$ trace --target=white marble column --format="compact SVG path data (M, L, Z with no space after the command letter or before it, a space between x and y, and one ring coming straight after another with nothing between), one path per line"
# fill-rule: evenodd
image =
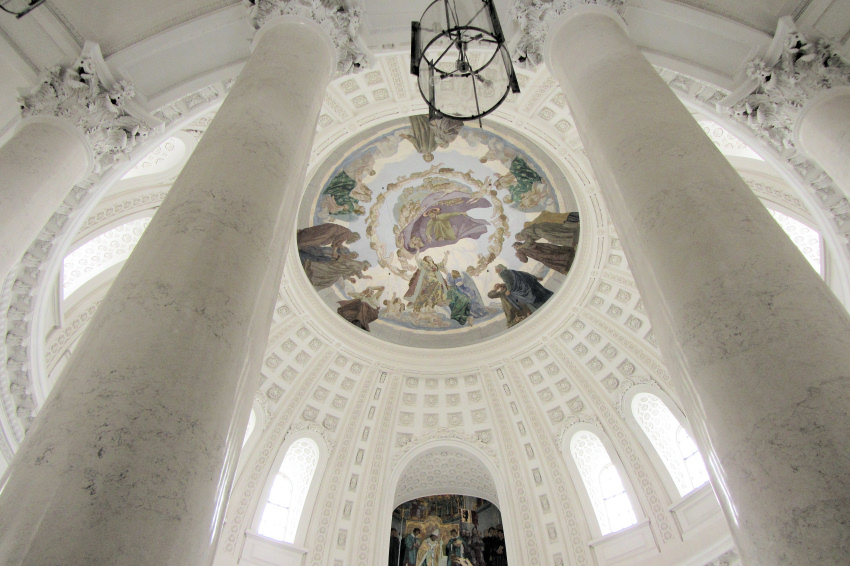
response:
M545 53L547 64L561 85L650 316L662 353L678 381L682 398L692 400L688 412L745 565L846 565L850 532L850 437L847 433L850 408L850 321L845 310L633 43L617 13L603 6L584 7L566 13L550 28Z
M805 105L794 128L795 140L797 146L818 163L850 199L850 86L825 91Z
M74 185L79 182L91 171L93 160L88 142L80 131L65 120L50 116L35 116L22 121L14 135L0 148L0 278L5 277L39 233Z
M126 566L201 566L211 562L249 413L281 274L285 249L291 235L324 91L336 66L334 45L318 24L291 16L270 22L260 33L255 50L199 144L111 288L12 463L7 482L0 495L0 554L3 565Z

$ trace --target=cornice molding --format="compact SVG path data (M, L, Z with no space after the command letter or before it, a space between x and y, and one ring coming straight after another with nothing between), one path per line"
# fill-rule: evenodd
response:
M358 5L350 5L340 0L332 0L326 3L319 0L242 0L249 12L248 18L253 27L258 30L276 18L283 16L298 16L317 23L328 35L337 52L337 76L364 71L369 64L369 57L364 42L357 36L362 19L362 8Z

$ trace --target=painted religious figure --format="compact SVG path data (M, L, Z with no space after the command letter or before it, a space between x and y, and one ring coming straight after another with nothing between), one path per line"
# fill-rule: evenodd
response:
M476 239L485 234L490 223L485 220L470 217L467 212L474 208L487 208L493 206L488 200L459 191L431 193L422 200L419 206L422 213L401 230L405 249L410 252L423 251L435 247L449 246L464 238Z
M384 286L370 286L360 292L353 292L349 294L350 300L339 301L339 307L337 311L341 316L356 326L369 332L369 323L378 319L380 306L379 299L385 288Z
M419 528L415 528L412 532L407 535L404 540L404 559L403 566L416 566L417 562L416 559L421 543L420 535L421 531Z
M543 305L554 294L545 288L534 275L523 271L509 269L502 265L496 266L496 272L502 280L503 284L497 284L492 292L487 294L492 298L500 298L508 323L508 328L525 318Z
M431 310L436 306L444 306L448 304L448 285L441 272L445 270L448 253L447 251L442 262L436 263L431 256L425 256L421 261L417 253L415 257L417 268L409 283L407 292L404 297L408 300L414 312L419 312L423 310Z
M357 141L333 168L323 169L323 184L299 212L298 254L307 277L324 302L350 324L373 333L378 338L405 344L415 342L440 347L470 343L496 335L530 316L547 301L573 267L579 238L579 220L575 200L566 182L548 160L536 160L533 148L508 136L464 126L459 121L419 115L382 127L371 141ZM443 525L419 525L426 533Z
M441 566L443 557L443 545L440 539L440 531L437 529L431 532L430 536L421 543L416 559L416 566Z
M361 203L370 200L372 195L370 190L363 184L359 183L345 172L341 170L328 184L323 193L323 205L329 214L339 216L364 214L365 210Z

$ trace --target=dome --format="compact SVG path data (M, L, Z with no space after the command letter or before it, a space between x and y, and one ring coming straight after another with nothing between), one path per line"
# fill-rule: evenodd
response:
M340 71L316 101L315 131L295 189L287 193L281 219L261 256L274 272L261 282L273 289L246 323L227 309L254 299L236 294L222 311L186 308L160 328L140 315L131 340L102 341L96 356L131 367L153 364L169 415L152 418L155 444L170 447L168 460L142 454L132 430L110 424L143 405L137 395L89 395L107 416L92 453L67 454L78 432L57 434L53 461L67 458L89 475L119 457L139 481L86 484L79 490L32 489L27 497L98 497L113 490L146 490L141 508L177 500L174 512L133 531L139 547L159 545L171 520L195 518L192 495L177 483L208 474L197 453L223 454L215 510L203 516L216 527L192 552L218 566L288 564L386 564L390 528L407 537L411 512L426 531L468 528L474 511L504 534L504 554L512 565L711 566L746 564L733 537L741 524L718 504L727 489L710 427L670 351L671 319L643 284L658 274L630 245L639 216L616 222L608 172L596 169L579 114L540 57L549 22L529 9L549 2L496 2L513 53L520 90L479 124L430 119L409 66L409 24L426 5L368 0L362 5L304 1L333 33L357 35ZM1 292L0 473L6 482L77 358L103 317L117 317L134 302L114 303L124 269L145 245L187 170L207 179L214 194L218 164L189 165L214 135L218 116L251 54L253 33L270 2L107 3L98 10L70 0L53 0L19 21L0 19L4 46L0 75L9 79L0 92L0 142L12 142L22 121L15 91L82 85L101 96L88 109L89 143L101 148L88 175L74 185L3 281ZM633 41L706 134L704 153L720 152L790 238L758 252L765 257L798 247L833 295L831 313L850 306L850 258L845 190L795 145L790 124L798 118L800 94L779 78L763 85L747 73L755 58L776 68L791 60L797 77L817 75L821 89L845 68L833 54L847 49L850 23L839 2L703 2L613 2ZM245 258L206 247L221 233L251 234L254 225L238 223L240 199L219 199L202 214L186 211L174 230L210 232L195 248L160 246L160 259L181 284L203 272L213 292ZM263 324L262 332L237 337L241 356L224 380L245 383L243 394L228 397L209 385L218 331L174 322L208 314L225 328ZM786 412L805 422L796 428L770 421L768 429L801 431L794 447L804 443L822 413L814 404L842 393L828 382ZM220 403L223 432L208 442L196 416L211 398ZM742 370L741 381L766 398L779 397L767 369L755 376ZM121 107L119 125L98 138L93 116L111 112ZM714 238L731 259L753 252L715 232ZM695 254L672 259L698 272L706 259ZM745 294L718 281L727 305ZM168 362L180 348L192 363L184 367ZM728 410L728 422L745 423L751 415ZM262 189L246 174L243 194ZM822 76L812 70L820 60L832 61ZM708 326L725 314L713 310L702 322ZM831 46L805 38L842 37ZM643 132L632 132L632 145L642 148ZM274 523L285 525L284 535L269 534ZM118 532L124 518L107 520ZM240 153L241 137L227 150ZM781 90L793 103L773 98Z
M556 163L527 139L502 127L492 131L445 119L429 122L427 115L416 115L369 129L340 148L343 160L332 158L319 165L306 191L299 215L297 239L299 257L308 280L329 307L347 321L377 337L399 344L422 348L456 347L476 343L500 334L530 317L561 289L577 254L580 225L578 208L566 177ZM522 302L507 300L499 270L503 270L516 298L525 293Z

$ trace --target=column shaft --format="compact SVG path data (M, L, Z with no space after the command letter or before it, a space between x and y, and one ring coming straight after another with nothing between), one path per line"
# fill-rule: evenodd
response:
M719 151L625 33L615 12L599 7L572 11L552 26L547 42L547 63L561 85L645 303L666 362L677 377L680 392L712 476L712 480L746 564L846 564L850 534L850 437L847 433L847 416L850 411L850 325L847 313Z
M82 134L58 118L48 117L30 118L23 122L16 133L0 149L0 278L4 277L20 258L62 202L72 187L84 178L91 168L92 158L88 145Z
M263 31L252 56L105 299L16 456L0 499L0 553L4 565L201 566L211 562L250 409L280 281L286 243L290 237L324 91L336 59L328 36L314 23L286 17Z
M844 192L845 196L850 197L850 86L827 91L810 102L803 110L794 129L797 145L821 166Z

